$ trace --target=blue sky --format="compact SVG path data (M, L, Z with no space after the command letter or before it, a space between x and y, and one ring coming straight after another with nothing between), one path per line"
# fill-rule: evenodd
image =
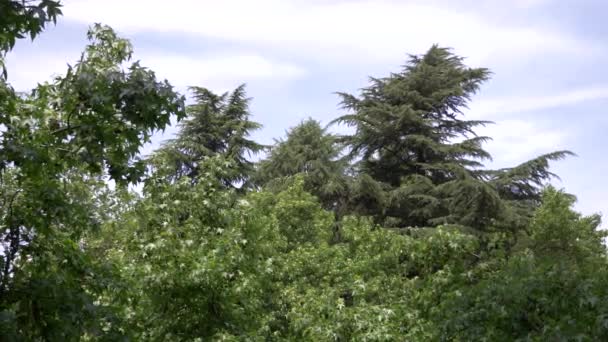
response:
M33 43L21 41L8 57L9 79L16 89L25 90L64 71L67 63L77 60L85 43L85 31L93 21L108 24L134 43L136 58L183 91L190 85L201 85L220 92L246 82L252 101L253 119L265 125L253 138L267 144L306 117L312 117L326 123L341 114L335 91L355 92L366 85L368 76L384 76L403 65L408 53L421 54L434 43L453 48L456 53L466 57L468 65L489 67L494 74L471 103L467 118L492 120L497 123L479 132L495 138L486 147L494 156L493 167L511 166L543 153L569 148L579 156L554 164L553 169L563 179L554 183L579 197L578 209L585 213L608 212L608 184L604 177L608 170L605 150L608 146L608 116L603 113L608 104L608 68L603 66L608 59L608 24L604 21L608 3L602 0L463 0L459 1L439 0L236 0L214 1L190 0L66 0L62 19ZM163 136L156 136L152 148L169 135L170 131Z

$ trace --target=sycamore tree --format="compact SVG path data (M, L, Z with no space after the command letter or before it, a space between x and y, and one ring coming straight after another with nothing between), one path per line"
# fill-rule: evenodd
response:
M22 39L28 36L33 40L42 32L48 23L55 23L58 16L62 14L60 1L54 0L30 0L26 1L12 0L0 0L0 35L0 73L5 80L7 77L7 71L4 64L3 58L5 54L13 48L17 40Z
M83 236L103 223L107 202L105 180L110 179L120 185L137 182L143 174L146 165L138 157L139 150L155 130L166 128L172 115L184 116L183 100L166 81L158 81L153 72L136 62L129 64L132 52L129 42L120 38L107 26L95 25L88 32L89 43L78 62L62 76L38 86L29 95L17 96L8 83L2 82L0 106L0 179L2 208L0 212L3 256L0 260L0 328L7 339L26 340L74 340L87 336L101 336L105 334L120 334L113 322L111 309L97 302L97 296L114 286L112 266L104 260L94 258L82 243ZM14 25L12 32L29 31Z

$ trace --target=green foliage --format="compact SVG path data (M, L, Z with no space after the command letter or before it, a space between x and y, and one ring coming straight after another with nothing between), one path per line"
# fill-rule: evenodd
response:
M131 210L108 228L121 235L117 248L110 253L123 267L124 275L131 285L129 292L131 306L126 317L131 321L138 340L208 339L223 334L245 335L262 328L263 321L253 320L263 305L263 287L267 280L260 276L266 272L265 260L271 257L278 231L272 229L269 218L245 212L248 205L246 201L236 202L235 193L224 189L212 176L206 176L194 186L185 178L175 183L158 186ZM222 167L222 161L211 160L200 167L207 174Z
M323 242L329 242L332 232L329 228L333 223L333 216L328 212L324 212L314 197L304 190L304 182L303 178L299 177L287 188L275 195L265 194L255 194L251 196L256 202L255 206L260 206L268 208L272 208L272 216L276 217L279 225L279 230L286 239L289 246L309 243L316 245Z
M402 72L377 80L358 97L342 94L344 105L353 112L337 120L355 126L356 134L338 139L311 119L290 130L257 167L246 157L264 148L247 137L259 124L249 120L249 101L242 86L221 96L201 87L192 88L195 103L185 108L183 98L166 82L157 81L153 72L131 61L132 46L106 26L94 25L88 33L89 43L80 60L61 77L40 85L28 95L17 96L6 80L0 80L0 256L0 339L10 341L462 341L561 340L595 341L608 339L608 257L598 215L585 217L571 209L576 198L544 184L552 176L548 163L572 154L564 150L544 155L512 168L485 171L481 162L491 156L480 146L488 138L475 136L474 129L485 122L460 120L463 109L489 73L486 69L471 69L448 50L434 46L424 56L412 56ZM57 1L0 1L0 52L7 52L23 35L34 37L60 13ZM178 136L161 147L149 160L141 160L138 152L154 131L166 129L172 117L183 119ZM142 193L131 192L126 185L146 182ZM342 139L352 155L344 157Z
M305 189L317 197L326 209L340 211L342 202L348 197L348 180L345 176L348 160L341 157L341 149L338 145L335 137L322 128L319 122L309 119L288 131L286 140L278 140L272 149L268 158L260 162L255 179L256 183L270 188L279 186L288 177L298 175L303 177Z
M356 167L360 180L354 182L351 212L375 216L378 222L391 226L424 226L450 223L467 226L479 231L487 231L496 228L518 231L525 225L530 214L538 204L539 188L552 174L547 170L549 161L562 158L572 153L563 151L545 155L514 168L496 171L482 170L484 160L492 159L490 155L481 145L490 138L476 135L475 129L491 122L460 119L471 98L489 77L489 70L482 68L470 68L463 64L463 58L454 55L449 49L434 46L421 56L412 56L402 71L381 79L371 78L371 86L364 89L359 97L341 93L343 107L352 112L334 121L356 127L356 133L342 138L350 146L351 155L361 158Z
M476 246L475 239L447 229L441 229L425 237L414 238L376 227L368 220L350 217L343 222L343 242L334 245L302 246L283 256L278 263L284 265L282 276L278 279L280 293L277 297L278 317L285 315L286 319L278 321L280 339L318 341L337 340L341 341L360 340L382 341L403 339L414 331L422 312L416 303L425 283L441 283L449 274L462 267ZM430 249L434 254L427 254Z
M120 184L135 183L142 174L144 166L137 158L139 148L147 141L154 130L163 129L168 123L171 115L182 116L183 99L175 93L167 82L158 82L152 72L134 63L124 71L122 66L131 56L131 47L127 41L119 38L107 27L96 25L89 31L90 42L79 62L62 77L38 86L30 95L19 97L4 82L0 88L4 95L0 104L0 124L2 128L0 144L0 183L3 207L0 211L0 234L3 242L2 249L0 284L0 311L2 330L7 329L12 340L77 340L85 336L97 339L104 337L113 340L119 333L111 323L113 309L97 301L119 283L113 280L114 266L102 259L96 259L82 243L87 234L100 227L109 215L109 196L104 176Z
M590 258L604 257L606 252L603 242L604 238L608 236L608 232L598 230L601 222L599 215L584 217L571 209L575 202L575 197L549 187L543 192L542 199L543 204L535 213L530 226L529 248L533 251L537 257L542 257L559 261L584 263Z
M48 22L56 22L57 17L61 15L61 5L59 1L51 0L32 1L8 0L1 0L0 3L0 34L0 79L7 79L7 72L3 60L4 54L13 48L17 40L29 36L32 40L42 32Z
M47 23L52 21L54 24L58 16L62 14L60 9L61 5L59 1L48 0L34 1L1 0L0 5L0 12L3 14L0 20L0 51L8 51L13 47L17 39L21 39L28 35L32 40L41 33Z
M583 217L571 209L574 200L571 196L550 188L543 193L543 205L536 211L530 227L530 236L517 246L517 252L498 269L484 275L480 281L456 289L447 295L445 302L434 311L442 340L483 340L502 341L525 340L541 341L554 340L576 340L585 341L604 340L608 335L608 327L605 313L608 308L608 292L605 285L608 278L608 267L603 239L607 232L598 230L599 220L597 216Z
M195 181L199 173L199 164L206 158L222 155L231 171L224 174L223 182L228 186L235 186L246 182L253 171L253 163L246 158L262 150L263 146L247 138L251 132L262 127L257 123L249 120L249 100L246 96L244 84L231 92L217 95L207 89L200 87L194 87L190 89L193 94L195 103L187 108L188 118L180 124L180 130L176 139L169 141L156 154L153 158L152 163L160 174L164 175L170 180L175 181L185 176Z
M330 243L334 228L334 215L322 209L313 196L303 191L304 182L301 177L278 193L256 192L241 198L217 181L216 172L221 172L223 160L212 159L202 165L200 181L193 185L185 178L174 184L162 183L135 205L133 209L105 228L107 236L118 242L115 247L106 252L106 256L123 266L122 273L130 285L124 320L137 339L152 340L234 339L239 340L377 340L398 339L416 325L424 303L417 303L417 298L427 282L445 288L452 273L461 272L473 259L478 246L476 238L445 227L420 237L407 236L376 226L368 219L348 217L341 224L341 243ZM435 299L441 290L426 295Z

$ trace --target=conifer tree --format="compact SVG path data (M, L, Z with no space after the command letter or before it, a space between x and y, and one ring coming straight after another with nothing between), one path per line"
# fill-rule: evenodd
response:
M195 103L187 107L188 118L179 124L179 131L176 138L167 142L153 157L152 163L157 169L162 171L170 180L176 180L184 176L190 177L194 182L199 174L199 164L207 158L219 156L225 159L227 168L222 180L226 186L237 186L247 181L254 169L254 164L246 158L260 151L265 147L247 138L251 132L260 128L260 124L249 120L249 105L250 99L246 97L245 86L241 85L231 92L218 95L203 87L190 87Z
M351 199L355 210L367 215L374 215L385 225L408 226L420 226L451 223L472 227L481 230L495 225L507 216L511 222L522 220L523 211L509 210L516 207L504 201L523 201L527 207L539 196L539 185L552 175L547 169L549 160L562 158L570 152L564 151L545 155L515 168L496 171L483 171L483 162L492 158L481 145L490 138L476 135L475 129L491 122L463 119L462 114L471 98L491 74L486 68L469 68L463 62L463 58L455 55L447 48L432 46L423 56L412 55L401 71L384 78L371 78L371 86L363 90L360 96L341 93L343 107L352 113L340 117L335 122L344 123L357 129L354 135L342 137L351 149L351 155L360 158L356 166L358 177ZM519 184L521 191L509 190Z
M309 118L288 131L285 140L277 140L268 157L260 163L256 177L256 182L260 185L272 185L281 182L286 177L293 176L299 174L303 176L305 189L317 197L326 209L331 210L337 209L343 199L347 197L347 180L345 173L348 166L348 160L341 155L341 148L336 140L335 136L329 133L321 126L319 122Z

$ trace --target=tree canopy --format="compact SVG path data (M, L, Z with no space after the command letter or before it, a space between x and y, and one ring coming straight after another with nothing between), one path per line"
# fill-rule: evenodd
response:
M559 151L547 154L516 167L497 171L484 169L483 161L491 159L491 155L481 145L491 138L477 135L475 129L492 122L464 119L464 113L470 100L490 74L487 69L466 67L463 59L448 49L434 45L423 56L411 55L403 70L384 78L371 78L371 85L363 90L359 97L349 94L341 93L343 107L352 112L337 118L335 122L344 123L357 129L354 134L342 138L349 148L352 156L360 158L355 166L359 179L356 183L355 205L387 225L405 227L421 227L443 223L457 224L483 231L508 223L526 221L526 215L511 208L529 207L532 211L538 203L542 184L554 175L548 171L548 162L570 155L570 151Z
M241 85L232 91L219 95L203 87L190 87L195 103L187 107L188 117L179 124L179 131L176 138L167 142L156 154L151 163L170 179L174 181L186 176L195 181L198 176L200 163L207 158L222 156L226 162L226 172L222 178L225 185L230 186L242 185L248 181L254 169L253 162L247 159L253 154L257 154L265 147L248 138L253 131L262 128L260 124L249 120L249 103L250 99L246 97L245 86Z
M486 68L471 68L450 49L434 45L423 55L412 55L400 72L376 79L358 95L340 94L346 113L335 120L353 127L355 133L341 137L311 118L292 128L257 161L253 156L267 148L249 136L261 126L252 120L244 85L220 95L200 86L191 88L192 103L138 62L131 61L132 45L105 25L91 25L82 57L61 76L40 84L28 94L18 95L3 77L0 86L0 341L303 341L599 341L608 339L608 259L599 215L585 216L573 210L576 197L550 185L549 163L572 154L568 151L550 152L513 167L493 170L483 166L491 157L482 144L490 138L476 135L475 129L489 122L465 120L467 104L491 74ZM3 58L19 38L35 37L61 14L58 1L0 1L0 49ZM179 122L177 134L146 158L140 150L155 132L169 128L173 120ZM143 183L143 192L132 189Z
M327 210L340 210L341 203L348 195L348 180L347 176L348 160L342 153L342 149L335 136L327 132L318 121L308 119L288 131L286 139L276 141L267 158L260 162L255 179L259 184L270 188L280 186L290 177L299 175L303 177L306 190L317 197Z
M38 36L44 29L47 23L51 22L56 23L57 17L62 14L60 1L54 0L21 0L1 0L0 3L0 34L0 73L5 80L7 77L7 71L4 65L3 58L6 52L12 50L17 40L29 36L32 40Z

